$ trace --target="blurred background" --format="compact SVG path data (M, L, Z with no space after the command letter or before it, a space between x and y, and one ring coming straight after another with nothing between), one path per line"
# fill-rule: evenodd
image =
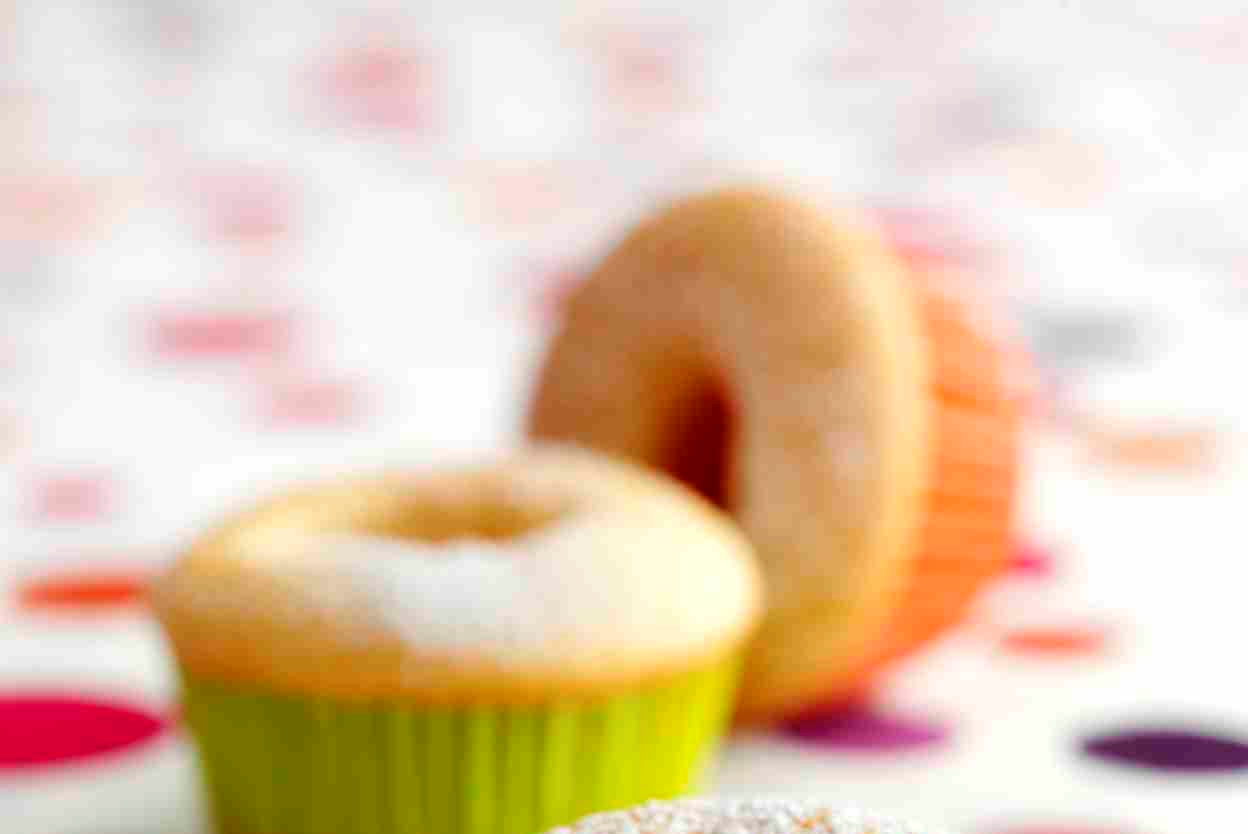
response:
M512 445L561 294L640 214L678 194L741 177L794 179L884 219L919 257L965 270L1010 318L1027 353L1018 376L1028 395L1027 459L1014 565L963 627L890 674L868 704L791 728L733 738L713 784L719 793L811 795L883 808L980 834L1175 834L1232 830L1248 811L1248 676L1235 645L1248 624L1242 539L1247 405L1240 359L1248 341L1248 101L1248 15L1237 2L1016 4L898 0L813 4L415 3L71 2L0 2L0 828L12 834L171 834L199 831L199 805L164 648L140 601L144 579L199 528L249 497L310 475L479 454Z

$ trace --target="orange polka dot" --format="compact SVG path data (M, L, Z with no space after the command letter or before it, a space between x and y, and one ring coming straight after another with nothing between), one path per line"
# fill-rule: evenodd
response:
M18 591L18 604L26 610L99 610L133 606L142 602L146 592L147 578L136 573L117 571L83 571L45 576L22 584Z
M1169 472L1195 472L1209 469L1216 462L1217 438L1214 432L1201 429L1170 431L1119 431L1103 428L1090 428L1083 435L1086 452L1091 459L1099 463L1128 468Z
M1002 637L1001 644L1004 649L1014 654L1038 656L1076 656L1097 654L1103 652L1108 642L1108 633L1106 629L1093 626L1067 626L1022 628L1011 630Z

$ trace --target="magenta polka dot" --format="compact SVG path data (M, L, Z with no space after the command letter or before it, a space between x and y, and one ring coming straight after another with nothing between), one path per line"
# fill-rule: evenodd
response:
M1034 544L1025 543L1016 546L1009 565L1010 573L1015 576L1040 579L1052 577L1056 571L1056 561L1051 551Z
M166 723L162 718L126 704L71 695L39 693L0 694L0 771L66 763L128 749L152 739L165 728Z
M1171 771L1234 771L1248 769L1248 738L1197 731L1188 728L1158 726L1126 728L1092 736L1082 742L1081 747L1086 754L1104 761L1120 765Z
M941 723L923 719L881 714L865 706L852 706L825 714L802 719L788 725L784 730L787 734L806 743L833 750L872 752L898 752L933 746L946 741L949 735L949 728Z

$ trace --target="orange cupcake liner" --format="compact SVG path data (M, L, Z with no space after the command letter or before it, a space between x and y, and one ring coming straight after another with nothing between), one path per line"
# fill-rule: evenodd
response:
M916 280L929 348L934 439L923 524L917 536L917 553L908 582L892 620L853 679L863 686L883 666L905 656L965 617L976 594L1005 568L1009 555L1018 460L1020 409L1008 386L1006 354L993 338L976 330L968 321L966 305L933 291L928 280Z

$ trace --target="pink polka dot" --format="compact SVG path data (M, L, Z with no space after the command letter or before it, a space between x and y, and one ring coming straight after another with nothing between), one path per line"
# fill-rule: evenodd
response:
M204 171L192 176L189 183L191 197L195 204L201 231L210 238L247 245L270 245L289 235L293 228L297 198L296 189L286 176L279 172L240 166Z
M237 358L278 354L284 351L291 343L293 323L289 315L271 312L213 312L184 311L161 313L155 316L149 326L150 346L157 356L173 359Z
M364 413L364 393L358 385L350 381L335 379L307 380L278 383L263 395L262 418L266 425L276 428L307 427L331 427L347 425L359 419Z
M113 701L106 701L71 695L35 693L0 694L0 772L42 765L62 764L128 749L152 739L164 730L166 722L159 717L135 707Z
M113 511L116 501L116 488L114 480L107 474L95 472L83 472L70 474L41 476L32 483L28 500L30 516L38 521L48 523L78 523L98 520L108 515Z
M876 206L874 214L886 233L896 253L911 266L925 268L959 265L970 265L982 261L986 254L983 244L972 237L959 218L947 212L932 209L903 206Z
M600 65L603 94L611 107L626 120L645 120L668 117L696 109L702 103L691 86L686 66L698 34L692 30L679 26L628 26L608 25L589 31L588 45L594 58Z
M518 166L485 162L472 164L466 171L467 198L473 203L472 209L483 221L505 227L529 227L549 223L566 214L585 197L578 173L573 166L560 162Z
M615 100L633 110L650 110L657 111L676 108L681 98L681 74L679 64L676 56L658 51L633 50L619 52L607 67L607 81L608 89Z
M70 175L0 177L0 240L50 243L84 238L99 222L103 200L98 187L89 182Z
M401 48L384 35L378 35L372 41L351 47L332 62L324 74L324 89L333 109L350 122L366 127L402 133L426 133L435 122L437 89L434 65L428 56Z

